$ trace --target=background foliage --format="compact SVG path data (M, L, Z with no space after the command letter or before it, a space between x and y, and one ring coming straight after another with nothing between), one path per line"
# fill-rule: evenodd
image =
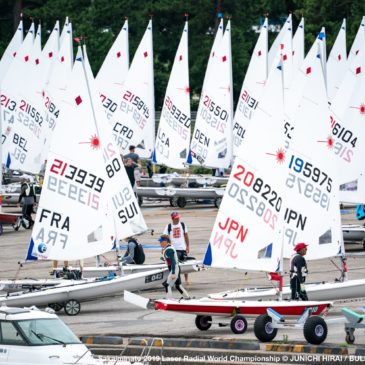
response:
M275 24L284 22L289 12L293 12L294 31L303 14L305 18L306 42L307 51L322 26L326 26L328 55L344 17L347 19L348 36L347 41L349 50L362 18L365 13L365 1L361 0L211 0L0 0L0 55L4 50L11 38L19 20L19 16L22 11L26 30L29 26L32 18L37 22L42 21L43 43L57 20L63 23L66 16L69 16L73 24L74 36L85 36L90 60L94 73L98 71L108 50L119 32L126 16L129 20L130 61L131 60L148 23L149 18L153 15L155 72L156 109L161 110L164 94L172 64L183 27L185 13L189 13L189 53L192 108L196 109L208 57L217 25L219 23L218 14L232 18L232 38L234 94L236 100L239 94L245 71L258 35L252 30L252 26L258 26L263 19L263 14L269 13L271 23ZM272 42L277 33L270 33L270 42Z

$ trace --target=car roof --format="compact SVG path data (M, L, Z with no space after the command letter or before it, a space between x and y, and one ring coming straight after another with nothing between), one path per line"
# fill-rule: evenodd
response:
M33 308L24 308L14 307L0 306L0 320L15 320L38 319L47 319L47 318L51 319L58 318L55 314L52 314L45 311L42 311L35 307Z

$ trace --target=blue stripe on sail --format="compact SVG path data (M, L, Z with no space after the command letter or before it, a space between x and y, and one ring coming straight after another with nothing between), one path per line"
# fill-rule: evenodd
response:
M27 254L26 257L26 261L33 261L38 260L38 257L33 255L34 243L33 239L31 238L28 248Z
M9 154L8 152L6 163L6 168L10 168L11 162L10 152Z
M188 157L187 158L187 162L188 164L192 164L193 160L192 159L191 150L189 150Z
M209 266L211 266L212 262L212 251L210 242L209 242L206 253L205 252L205 256L203 260L203 264Z
M275 272L279 272L280 270L280 260L278 260L278 264L276 270L275 268Z
M262 259L271 258L272 257L272 253L273 243L270 243L269 245L265 247L258 251L257 259Z
M156 150L154 149L152 153L152 161L153 163L157 163L156 154Z
M325 33L324 32L320 32L318 35L318 39L321 40L325 39Z
M272 251L273 245L271 242L266 248L265 257L271 258L272 256Z

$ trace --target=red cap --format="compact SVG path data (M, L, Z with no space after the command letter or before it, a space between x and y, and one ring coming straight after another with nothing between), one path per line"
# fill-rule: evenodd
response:
M180 214L177 212L172 212L171 214L171 218L174 219L180 218Z
M308 245L304 243L299 243L294 247L294 251L298 251L303 248L306 248Z

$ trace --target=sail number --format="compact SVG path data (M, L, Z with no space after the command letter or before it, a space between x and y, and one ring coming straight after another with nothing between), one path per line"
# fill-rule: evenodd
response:
M10 110L10 111L14 111L16 108L16 103L15 101L10 99L10 98L3 94L1 94L0 98L0 102L1 106L2 106Z
M331 115L330 117L330 121L333 134L334 135L339 139L341 139L343 142L351 144L354 149L356 147L357 137L354 137L353 134L350 130L346 129L337 122L336 121Z
M149 111L148 107L142 99L138 96L132 93L132 92L128 90L124 93L123 98L126 102L127 101L137 108L140 112L141 111L146 118L149 118Z
M243 90L243 91L239 100L238 105L238 110L244 115L245 119L251 120L253 113L253 111L257 108L258 104L258 100L257 100L250 95L247 90Z
M321 192L320 188L316 188L311 182L308 182L304 179L295 174L290 173L286 181L286 186L292 189L295 185L298 189L298 192L302 195L309 199L312 199L315 203L319 203L321 207L327 210L329 209L330 202L330 198L325 192Z
M170 97L167 95L165 99L165 106L176 120L187 128L189 128L191 123L191 119L184 113L178 108L176 107Z
M203 103L206 108L216 116L220 118L221 120L226 121L228 118L228 112L211 99L207 94L206 96L205 94Z
M242 205L253 212L259 217L263 219L266 224L268 224L270 228L274 230L276 224L278 220L277 215L268 207L266 205L263 201L259 202L257 197L254 195L250 195L248 191L240 186L236 183L232 183L228 190L228 195ZM280 204L281 206L281 199Z
M239 163L236 167L238 171L233 174L233 177L237 180L241 182L246 186L252 188L254 192L259 194L273 207L274 207L277 212L280 212L282 201L281 197L278 196L277 192L274 191L269 184L264 183L264 181L260 178L255 178L255 175L251 172L246 170L244 166Z
M311 178L313 182L318 183L321 187L324 183L328 192L330 193L332 188L332 180L326 173L322 171L318 168L313 166L311 163L307 162L300 158L292 155L289 163L289 169L293 169L296 173L301 173L307 178Z
M331 115L330 117L330 121L333 135L337 137L337 141L335 141L333 146L334 148L335 154L345 161L350 163L352 159L354 153L354 149L356 146L357 141L357 137L353 137L353 133L349 130L348 130L343 127L338 123L336 121ZM352 146L347 146L350 144Z
M101 192L103 188L104 184L104 179L100 178L93 174L87 172L87 171L62 161L56 158L50 168L50 172L62 176L67 179L71 180L88 188L93 189L97 192Z

